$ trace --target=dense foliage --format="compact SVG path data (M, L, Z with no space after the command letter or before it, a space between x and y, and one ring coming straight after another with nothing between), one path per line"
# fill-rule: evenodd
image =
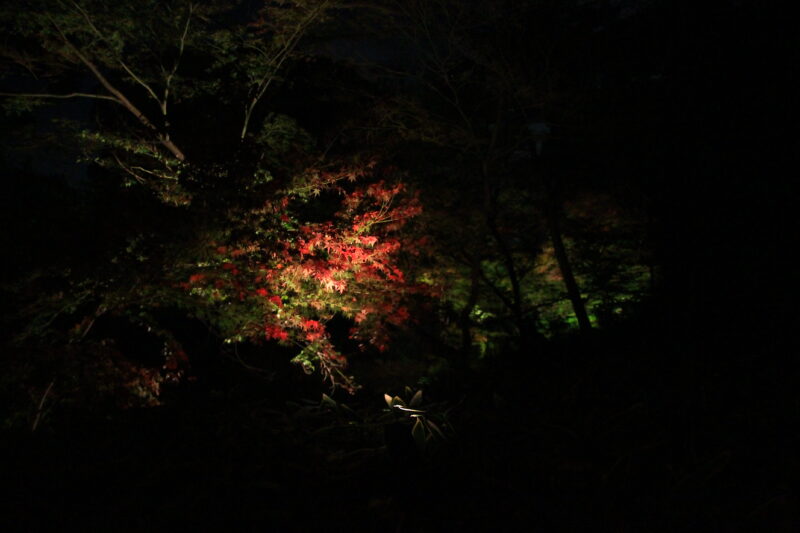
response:
M55 346L69 345L72 360L85 361L98 382L109 383L110 368L137 390L144 405L157 401L161 385L196 377L196 323L212 333L218 344L207 349L238 354L240 347L256 346L275 355L291 348L291 358L309 374L317 370L332 385L354 392L358 385L346 371L347 353L356 349L385 351L399 326L416 322L419 330L406 341L428 372L451 368L464 372L484 358L508 351L535 351L546 336L610 323L642 298L653 275L638 213L613 199L553 172L550 121L566 119L548 84L527 77L525 28L538 12L527 4L502 36L487 30L508 14L489 5L452 2L373 3L357 6L325 0L282 2L153 2L143 6L67 0L30 2L27 9L3 12L13 38L4 52L5 106L12 115L45 116L38 106L56 103L57 121L32 132L58 135L66 153L78 158L89 178L77 178L82 213L77 232L94 231L53 262L37 262L9 287L20 309L13 318L20 345L37 346L45 361ZM400 64L340 60L344 31L366 42L388 41L401 52ZM50 359L30 394L40 398L53 382L72 380L74 372ZM419 308L420 296L438 297L434 307ZM139 347L130 341L131 332L148 339Z
M46 277L63 289L36 296L25 310L23 341L41 341L53 334L54 318L74 323L56 342L89 340L94 323L106 316L118 317L162 339L165 370L150 381L151 394L157 394L158 382L182 375L189 360L174 331L164 324L164 309L200 320L226 343L269 342L297 346L296 362L309 374L317 367L331 384L354 391L353 379L344 372L346 358L332 342L325 324L336 316L352 323L350 336L362 345L386 349L389 328L408 321L407 297L418 289L400 268L401 254L421 252L401 230L421 209L418 199L402 185L402 174L361 150L324 153L315 135L279 109L288 66L308 59L297 47L313 26L325 20L331 1L253 4L244 2L155 2L148 6L94 2L32 2L30 10L7 15L17 36L16 47L7 51L7 73L12 79L25 69L39 78L34 91L7 95L6 108L17 113L38 104L72 98L92 100L94 122L59 123L81 149L83 161L99 179L117 179L132 190L119 208L140 213L122 224L80 272L64 264L20 283L23 291L34 292L38 278ZM58 92L76 83L96 91ZM110 217L102 225L116 225Z

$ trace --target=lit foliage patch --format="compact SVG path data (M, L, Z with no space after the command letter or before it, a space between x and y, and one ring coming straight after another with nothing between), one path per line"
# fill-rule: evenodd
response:
M653 261L646 243L644 222L637 214L620 208L610 196L598 193L585 193L565 205L563 238L593 327L604 328L631 316L648 295L652 281L649 264ZM521 247L513 252L513 260L519 271L524 316L546 337L576 331L578 327L573 308L567 296L561 272L551 242L545 241L538 247ZM495 255L485 254L480 263L481 277L477 292L476 304L469 314L472 345L480 357L500 352L516 339L507 326L511 319L507 303L512 287L502 260ZM465 308L470 298L470 280L469 265L454 263L434 274L444 290L442 297L444 303L459 311ZM457 346L461 340L459 324L452 319L443 333L445 342ZM535 219L536 211L531 211L530 218Z
M354 181L359 173L350 170L337 173L321 173L310 189L341 195L340 209L331 220L301 225L293 208L304 203L301 195L287 195L266 202L248 216L252 232L244 239L228 239L225 244L211 243L208 263L192 272L180 285L197 297L225 308L230 318L222 327L227 342L263 339L297 347L301 350L294 360L309 374L318 368L327 380L352 392L355 388L353 378L345 373L346 359L332 343L326 323L337 314L353 321L350 337L356 339L362 348L371 345L382 351L387 348L389 327L404 324L411 317L406 302L408 296L423 289L407 279L398 262L402 252L419 253L418 243L404 237L400 230L422 210L417 197L406 192L403 184L382 181L359 187L341 186L342 181Z

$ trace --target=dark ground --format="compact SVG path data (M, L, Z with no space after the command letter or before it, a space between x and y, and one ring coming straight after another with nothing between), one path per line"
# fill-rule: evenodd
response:
M666 338L660 330L641 324L626 331L600 335L588 341L568 340L554 343L543 354L512 358L485 370L478 381L438 403L425 402L432 413L445 411L454 431L447 440L422 455L413 447L408 426L389 425L381 413L383 396L372 390L344 400L355 412L337 411L316 401L288 401L257 383L182 392L166 407L121 412L112 417L73 417L60 428L3 438L3 530L163 530L177 527L194 530L325 531L517 531L522 530L669 531L796 531L800 521L797 481L800 467L797 415L799 406L787 367L763 365L766 357L778 363L781 353L765 342L760 353L724 346L711 334L702 341L678 333Z

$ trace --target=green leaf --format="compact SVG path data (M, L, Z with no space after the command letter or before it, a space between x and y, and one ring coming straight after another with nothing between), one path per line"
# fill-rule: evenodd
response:
M421 389L414 394L409 403L410 408L411 407L415 407L421 404L423 396L423 393Z
M426 442L426 434L423 422L422 422L421 418L417 418L411 431L414 440L417 446L421 450L425 448Z
M428 427L431 431L431 435L435 433L439 435L442 439L445 439L445 436L441 429L432 421L430 420L426 420Z
M326 404L330 406L335 409L339 407L336 401L331 398L331 397L324 393L322 393L321 403Z

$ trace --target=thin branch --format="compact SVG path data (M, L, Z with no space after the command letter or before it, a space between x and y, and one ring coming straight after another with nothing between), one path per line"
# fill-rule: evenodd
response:
M131 166L130 168L133 170L137 170L149 174L158 178L173 181L178 181L178 178L173 176L167 176L154 171L148 170L140 166Z
M49 19L63 40L76 56L92 73L99 82L113 95L118 99L119 103L127 109L146 127L155 133L161 144L165 147L178 159L182 161L185 160L185 156L181 150L167 137L159 131L157 127L120 91L103 75L95 64L91 61L72 43L53 19Z
M45 401L51 390L54 384L55 380L52 380L43 394L38 405L35 419L32 425L31 431L35 432L41 420L43 414L43 410Z
M132 170L126 165L122 162L120 158L115 154L117 153L112 153L114 158L121 169L132 176L135 180L142 184L146 183L146 180Z
M149 94L153 99L161 105L161 102L153 89L149 85L136 75L121 58L118 58L118 62L123 69L130 75L132 79L142 86ZM88 14L80 5L73 1L71 2L84 18L89 26L100 39L108 44L110 44L107 38L99 30L92 21Z
M143 87L154 100L161 106L161 102L153 89L145 82L136 75L125 63L125 62L120 59L118 61L121 66L131 77L134 80Z
M514 311L515 309L513 302L489 279L487 275L481 267L479 270L479 275L486 285L502 302L509 310Z
M244 139L247 133L251 116L256 106L267 90L276 76L283 64L288 58L299 42L302 36L317 17L328 5L330 1L326 0L315 9L303 20L299 23L292 34L287 41L286 45L279 50L268 63L275 64L274 69L264 75L257 85L256 92L250 103L245 109L245 116L242 130L240 134L240 139Z
M26 70L33 78L37 80L39 79L33 67L33 63L26 53L10 48L3 46L0 50L1 55L9 59Z
M113 101L117 103L123 103L117 98L112 96L86 93L78 93L58 94L36 93L12 93L0 92L0 96L11 97L16 97L36 99L36 98L49 99L59 99L80 98L78 97Z
M192 16L194 11L194 5L190 3L188 9L188 13L182 34L179 40L179 45L178 54L175 60L172 70L165 77L165 85L163 93L163 99L160 103L162 114L166 119L167 113L168 101L172 80L178 69L184 52L186 40L188 33Z
M179 43L179 49L177 57L170 76L174 75L177 71L185 48L185 44L189 29L192 16L194 12L194 4L189 4L187 17L183 32L180 38Z

